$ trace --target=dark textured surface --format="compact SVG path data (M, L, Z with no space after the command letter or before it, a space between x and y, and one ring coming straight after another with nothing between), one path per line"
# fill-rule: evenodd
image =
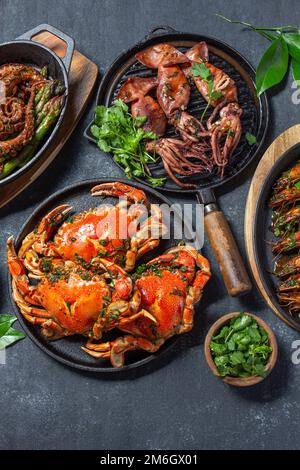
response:
M265 307L256 290L242 299L228 298L218 271L213 261L214 280L210 283L200 307L196 326L192 333L181 338L178 354L162 367L145 375L129 376L122 380L105 380L68 369L46 356L28 338L7 351L7 364L0 366L1 393L0 448L132 449L253 448L299 448L298 434L300 411L299 399L300 367L293 365L290 359L292 341L299 338L299 334L286 326ZM0 43L8 40L42 22L47 22L61 28L76 39L78 49L93 59L103 71L120 52L143 37L150 28L158 24L169 24L176 28L215 36L234 46L255 65L267 43L264 39L238 27L225 24L214 16L215 12L261 24L300 24L300 15L297 1L223 1L186 0L106 1L0 0ZM277 367L271 376L255 388L243 390L226 387L214 378L206 365L203 353L203 341L209 325L221 314L242 309L249 310L262 316L273 328L279 340L279 358ZM83 139L82 132L92 116L92 103L69 142L44 175L13 202L0 211L1 223L1 286L1 313L11 313L4 256L5 239L8 235L17 233L25 220L40 201L56 190L75 181L95 177L120 177L121 173L108 158L102 158L98 150ZM243 234L244 207L254 164L229 193L220 194L220 201L244 253ZM284 89L280 88L272 98L272 119L268 142L288 127L299 122L299 108L291 102L292 91L290 78ZM205 253L212 259L210 249L206 244Z

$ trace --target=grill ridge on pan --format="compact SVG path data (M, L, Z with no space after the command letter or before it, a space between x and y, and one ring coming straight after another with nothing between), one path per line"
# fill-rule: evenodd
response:
M258 122L257 109L252 95L248 85L244 79L232 65L223 59L210 52L209 55L209 62L226 72L235 82L237 86L239 105L243 108L243 113L241 117L242 129L242 135L238 146L231 156L225 171L225 179L234 176L244 164L248 157L251 158L249 145L245 137L246 132L256 135L258 128ZM152 70L136 61L126 70L110 94L109 105L112 104L120 88L128 78L136 76L143 77L152 77L157 75L157 70ZM191 114L197 118L199 118L206 106L206 102L194 84L190 82L191 90L190 99L187 110ZM220 181L219 175L215 173L199 173L196 178L201 181L201 187L205 188ZM152 172L153 176L160 177L166 175L162 162L148 166ZM178 135L172 126L168 126L166 134L167 137L178 137ZM195 180L195 175L188 177L177 177L183 181L194 182ZM205 116L204 125L214 109L210 106ZM174 183L168 179L164 188L170 187L174 187ZM180 51L185 52L190 48L188 47L177 47ZM155 98L155 91L151 95Z

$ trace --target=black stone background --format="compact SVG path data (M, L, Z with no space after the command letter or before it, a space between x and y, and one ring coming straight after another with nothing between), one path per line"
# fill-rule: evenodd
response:
M181 339L179 353L166 365L146 375L131 376L124 380L106 380L64 367L43 353L28 338L7 350L7 365L0 366L0 448L27 449L136 449L258 449L299 448L298 430L300 411L299 398L300 366L293 365L290 359L292 341L298 339L298 334L280 321L264 304L255 288L246 298L234 299L227 295L209 247L206 243L204 252L211 259L214 277L207 289L199 310L196 326L192 332ZM248 20L258 25L300 24L299 3L295 0L276 1L216 0L93 0L0 0L0 42L8 41L42 22L53 24L75 38L78 49L95 61L103 73L121 51L138 41L153 27L159 24L168 24L178 29L215 36L235 47L256 65L267 43L265 39L240 27L227 24L213 15L218 12L232 18ZM222 314L242 309L261 315L273 328L279 340L279 358L276 370L260 385L244 390L227 387L213 377L206 364L203 353L203 344L207 328ZM22 224L40 202L54 191L79 180L97 177L122 177L121 171L83 138L83 131L91 118L93 105L92 101L74 133L56 159L42 176L16 199L0 211L1 222L0 239L0 285L1 313L10 313L12 309L9 298L5 260L5 240L11 234L17 234ZM244 256L243 222L246 197L255 165L251 166L228 193L219 193L219 202L229 220ZM291 102L291 78L271 96L271 109L272 115L268 144L285 129L299 122L299 108Z

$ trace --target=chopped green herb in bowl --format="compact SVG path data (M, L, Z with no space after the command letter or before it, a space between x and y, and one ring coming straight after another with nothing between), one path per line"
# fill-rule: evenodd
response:
M264 321L254 315L242 312L237 312L226 315L220 318L211 328L208 333L205 343L205 353L207 361L214 374L220 377L226 382L233 385L242 386L252 385L261 381L267 376L274 366L277 358L277 346L276 339L272 331Z

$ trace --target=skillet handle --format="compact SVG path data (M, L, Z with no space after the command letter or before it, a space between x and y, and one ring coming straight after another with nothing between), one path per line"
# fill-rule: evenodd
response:
M172 27L168 25L158 25L150 30L146 36L145 35L144 41L147 40L148 40L156 36L157 35L171 33L177 33L178 31Z
M62 40L66 45L66 51L65 56L61 59L67 71L69 71L75 46L75 42L73 38L64 33L51 25L47 24L41 24L36 27L23 34L15 39L20 40L24 39L27 40L32 40L32 38L42 32L46 31L51 33L55 36Z
M247 273L240 253L228 223L222 211L221 212L216 204L205 205L204 223L205 231L207 235L221 271L222 276L229 295L233 296L237 296L245 294L251 291L252 287L251 282Z

